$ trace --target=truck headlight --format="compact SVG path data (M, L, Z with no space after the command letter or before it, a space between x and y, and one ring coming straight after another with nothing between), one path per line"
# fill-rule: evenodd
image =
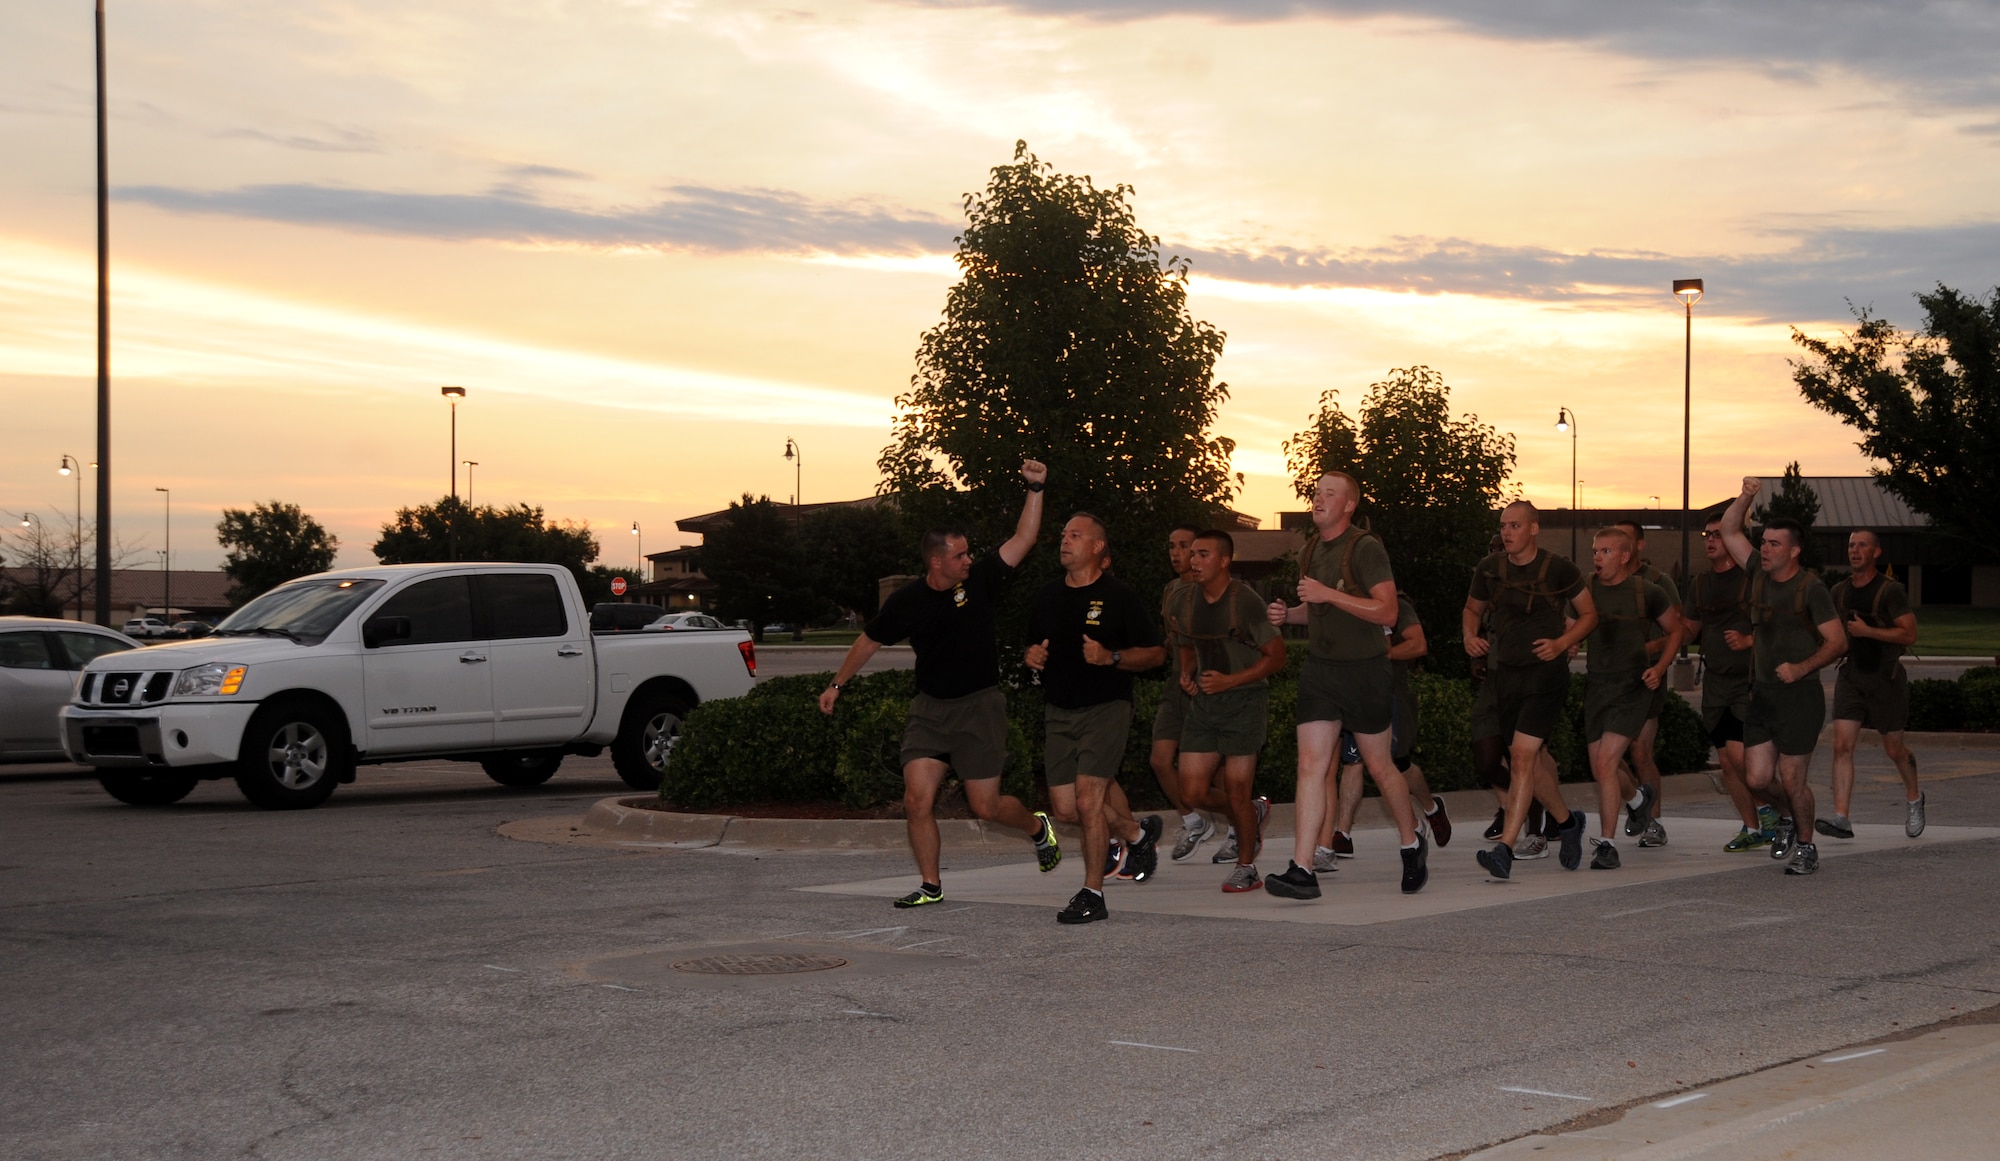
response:
M182 672L177 679L173 692L175 697L233 695L239 691L248 668L244 665L228 663L207 663Z

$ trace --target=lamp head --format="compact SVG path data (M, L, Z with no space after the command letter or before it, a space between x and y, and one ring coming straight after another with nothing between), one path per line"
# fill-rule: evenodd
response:
M788 438L783 456L788 460L794 459L797 455L796 445L793 440Z
M441 389L441 394L450 399L453 403L466 396L466 389L461 386L443 386Z
M1569 416L1566 408L1559 408L1558 420L1556 426L1556 430L1560 433L1567 433L1571 425Z
M1703 279L1675 279L1672 284L1672 291L1675 296L1683 301L1687 307L1691 307L1702 299L1704 291Z
M155 492L170 493L170 489L165 487L154 487Z
M65 476L72 474L72 465L70 459L66 456L64 456L59 467L59 474Z
M24 514L22 517L20 522L21 526L25 528L32 527L30 514Z
M631 534L637 536L641 534L641 529L638 522L634 521L631 528Z

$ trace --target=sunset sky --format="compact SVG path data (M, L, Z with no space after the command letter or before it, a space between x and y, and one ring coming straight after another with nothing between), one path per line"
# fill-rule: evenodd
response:
M1458 406L1519 437L1518 487L1537 503L1568 503L1570 445L1552 426L1560 405L1578 412L1585 505L1678 505L1683 324L1670 279L1708 280L1695 320L1695 502L1798 458L1808 475L1864 472L1851 432L1802 404L1789 378L1790 327L1827 334L1850 322L1848 302L1914 324L1914 293L1940 281L1982 295L2000 278L2000 10L1979 4L1320 1L727 4L693 0L244 4L238 0L109 0L117 534L137 551L161 547L161 487L172 488L177 567L212 567L219 510L274 498L300 503L340 535L342 564L360 564L391 510L444 494L450 457L442 383L467 386L458 435L476 503L527 500L598 528L609 563L630 562L635 519L650 551L690 541L671 525L747 491L792 496L786 438L800 441L806 501L865 496L921 331L940 316L963 199L1022 140L1057 169L1133 186L1141 224L1193 264L1190 310L1228 332L1218 374L1232 389L1217 430L1238 440L1242 510L1266 519L1292 502L1279 448L1330 387L1352 404L1390 367L1424 363L1444 373ZM0 7L0 431L1 552L22 509L67 513L74 499L59 456L94 457L91 5L79 0Z

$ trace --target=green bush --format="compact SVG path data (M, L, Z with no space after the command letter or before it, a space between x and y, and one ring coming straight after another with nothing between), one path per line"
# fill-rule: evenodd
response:
M819 712L810 695L770 696L761 689L748 696L705 702L688 714L659 788L661 799L696 811L722 804L757 801L812 801L837 797L833 774L838 751L834 724Z
M1909 686L1909 714L1907 728L1912 731L1959 731L1965 728L1968 715L1966 689L1959 681L1940 679L1913 679Z
M1471 758L1469 724L1473 693L1469 680L1416 673L1410 679L1419 704L1418 727L1419 763L1431 788L1438 792L1477 788Z
M1964 704L1962 724L1956 728L1977 731L1989 731L2000 730L2000 669L1993 666L1980 666L1966 670L1959 678Z

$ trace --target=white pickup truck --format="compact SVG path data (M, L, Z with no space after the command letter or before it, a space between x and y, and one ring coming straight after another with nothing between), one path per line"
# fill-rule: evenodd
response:
M84 669L74 699L61 710L63 746L74 761L96 767L105 790L127 804L162 805L180 800L202 779L232 777L248 800L267 808L308 808L322 803L363 764L441 758L479 762L491 778L507 786L536 786L552 776L566 754L597 755L608 746L620 776L635 789L657 789L682 718L699 702L742 695L754 684L755 654L747 632L595 634L572 575L559 565L479 564L385 566L329 572L292 581L253 600L220 624L214 636L97 658Z

